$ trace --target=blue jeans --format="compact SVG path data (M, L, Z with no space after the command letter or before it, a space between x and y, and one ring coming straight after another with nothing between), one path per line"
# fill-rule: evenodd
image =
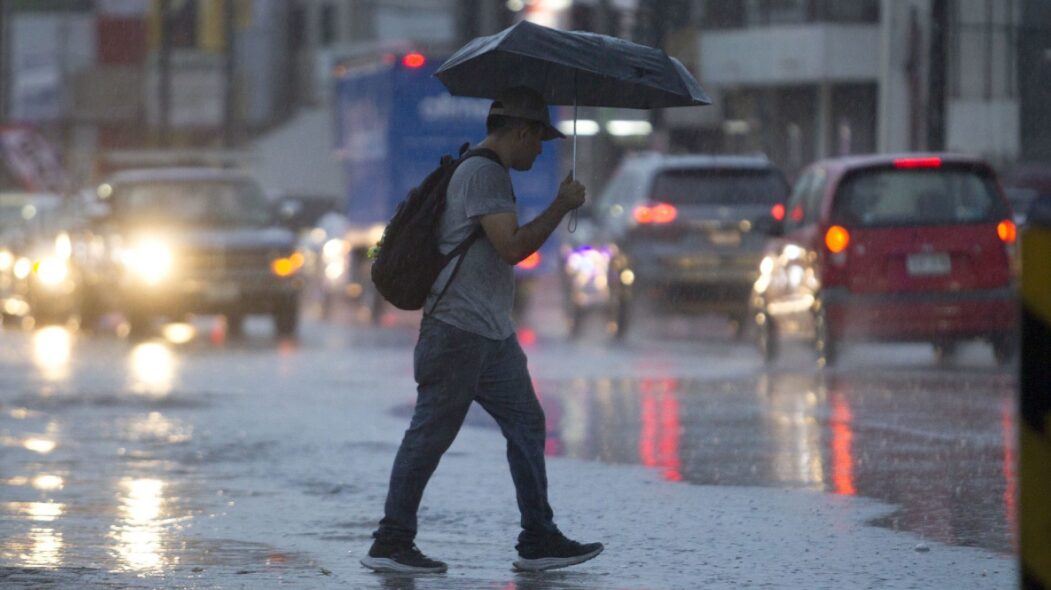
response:
M414 358L414 370L418 393L413 417L395 458L385 505L385 515L373 537L381 543L411 543L417 532L417 512L425 487L444 453L453 442L473 401L477 401L497 422L507 442L506 452L521 515L520 543L537 542L557 531L548 501L544 452L546 433L545 416L536 396L528 371L526 357L514 335L500 341L474 334L429 317L423 317Z

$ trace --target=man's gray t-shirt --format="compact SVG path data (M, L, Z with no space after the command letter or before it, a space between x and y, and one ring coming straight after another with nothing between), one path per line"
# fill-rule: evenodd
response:
M459 259L453 259L443 270L433 286L424 309L434 318L464 330L492 339L502 340L512 335L515 328L511 315L514 296L514 267L501 258L483 233L469 249L457 274L435 309L434 302L446 285ZM468 159L457 168L448 187L446 209L438 226L440 251L447 254L479 227L481 216L517 211L510 175L503 166L485 157L477 156Z

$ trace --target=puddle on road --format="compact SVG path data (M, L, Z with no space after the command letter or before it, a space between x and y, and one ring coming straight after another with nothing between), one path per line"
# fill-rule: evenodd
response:
M547 455L608 462L639 464L655 469L667 480L707 485L803 487L839 495L870 497L897 505L898 511L874 524L912 531L939 542L1011 552L1016 528L1015 415L1013 402L1016 385L1012 376L993 372L968 375L964 388L959 378L932 372L904 372L772 374L730 381L696 381L672 379L608 379L537 382L536 387L548 419ZM495 424L476 404L466 424L495 428Z

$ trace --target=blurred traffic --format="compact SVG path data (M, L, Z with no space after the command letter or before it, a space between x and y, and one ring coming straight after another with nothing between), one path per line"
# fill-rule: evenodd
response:
M842 496L867 496L903 507L878 522L938 541L1008 553L1016 549L1015 434L1022 246L1033 212L1051 210L1050 5L1043 1L609 0L479 2L475 0L127 2L27 0L0 4L0 362L13 378L0 402L0 445L25 454L2 465L0 516L15 530L0 547L0 565L32 568L116 563L112 570L155 573L186 559L241 561L182 541L182 523L205 521L179 494L211 507L217 523L234 500L192 477L219 481L245 466L237 497L267 504L275 457L317 506L353 511L358 493L387 477L388 413L412 402L411 347L420 315L388 306L372 287L368 254L402 199L446 155L482 138L489 101L451 96L432 74L463 41L521 21L615 35L664 49L700 80L714 105L698 109L552 108L552 122L577 141L547 142L532 171L512 174L520 221L529 221L548 204L571 168L587 189L588 203L537 252L517 265L515 318L548 416L548 455L656 468L664 480L710 485L800 487ZM341 466L363 457L386 465L351 482L302 460L335 432L359 438L334 442ZM366 541L368 513L328 529L322 542ZM259 563L313 567L313 560L260 547L243 550ZM83 516L103 531L84 543L63 527ZM482 585L515 589L533 585L493 578ZM103 475L76 473L80 465L103 465ZM847 588L872 582L867 580L828 581Z

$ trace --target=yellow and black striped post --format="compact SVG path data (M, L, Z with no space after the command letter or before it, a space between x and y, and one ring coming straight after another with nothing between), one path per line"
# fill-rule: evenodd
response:
M1024 589L1051 590L1051 201L1045 199L1034 204L1029 216L1028 226L1023 233L1021 248L1022 258L1022 350L1020 389L1020 538L1021 582Z

